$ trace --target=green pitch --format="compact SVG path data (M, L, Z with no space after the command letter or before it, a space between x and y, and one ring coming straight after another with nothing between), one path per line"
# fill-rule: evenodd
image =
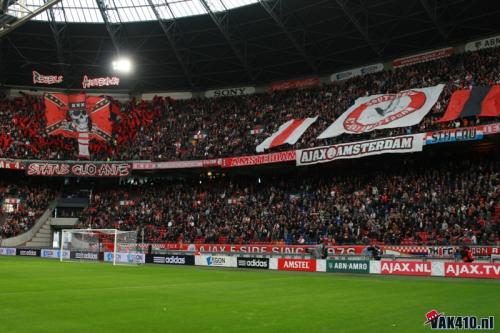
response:
M111 332L130 333L175 332L282 332L286 333L301 332L431 332L430 328L424 327L425 313L433 309L452 315L496 316L496 332L500 331L500 281L349 275L325 273L303 273L257 270L242 270L154 265L135 267L112 266L107 264L65 263L44 259L0 257L0 333L33 333L37 332L58 333L104 333Z

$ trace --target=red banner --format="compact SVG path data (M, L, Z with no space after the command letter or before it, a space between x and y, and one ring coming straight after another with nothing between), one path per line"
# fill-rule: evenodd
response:
M421 255L438 256L436 257L444 256L446 257L453 256L458 248L457 246L406 246L384 245L379 246L385 254L402 255ZM340 246L326 246L328 255L360 255L367 246L357 245L344 245ZM493 254L500 254L500 247L488 246L470 246L472 253L476 256L489 256Z
M63 176L86 177L117 177L128 176L130 173L131 165L127 163L78 163L38 162L36 163L28 163L26 169L26 174L32 176Z
M386 275L401 275L424 276L431 276L431 272L432 262L399 261L381 261L381 274Z
M500 263L445 263L445 276L448 277L476 278L491 278L500 279Z
M478 126L478 128L482 129L482 130L485 135L494 134L500 133L500 123L493 123L495 124L483 125Z
M224 168L239 167L246 166L257 165L295 161L296 157L296 151L288 151L284 152L273 153L260 155L245 156L225 158L222 160L221 166Z
M316 260L300 259L289 259L279 258L278 261L278 270L295 271L304 271L315 272L316 270Z
M395 68L402 67L419 63L426 62L450 56L454 53L454 49L451 47L441 49L427 52L407 57L397 59L393 60L392 65Z
M0 160L0 169L13 169L20 170L24 169L24 167L22 163L18 160L19 161L12 161Z
M307 253L307 250L315 248L315 246L286 245L241 245L219 244L193 244L189 245L185 244L185 250L204 252L230 253L234 252L253 253L265 253L288 254L303 254Z
M310 77L310 78L290 80L277 82L272 83L270 87L271 91L278 91L292 89L297 89L311 87L320 85L320 78L318 77Z

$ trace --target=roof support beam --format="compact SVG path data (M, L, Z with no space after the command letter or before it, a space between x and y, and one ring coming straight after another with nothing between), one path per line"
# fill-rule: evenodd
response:
M123 27L121 23L112 23L109 17L107 12L109 9L107 5L104 0L96 0L96 2L100 11L107 30L110 38L115 49L119 56L123 50L124 44L124 36Z
M32 11L24 8L26 11L26 15L18 19L11 23L7 23L0 26L0 39L4 37L12 31L22 26L32 18L36 16L60 2L63 0L47 0L44 4ZM2 3L2 10L4 9L5 3ZM8 3L8 0L3 0Z
M175 17L174 19L167 21L163 20L160 15L156 6L154 5L152 0L147 0L158 21L174 52L174 54L184 74L186 80L191 87L193 87L192 75L185 60L182 56L177 46L176 38L180 35L177 24ZM174 18L174 16L167 2L167 6L171 13Z
M199 0L202 5L225 38L229 45L232 51L235 55L243 67L247 75L253 83L256 81L256 77L253 73L248 64L246 56L241 52L236 45L236 41L233 37L231 33L229 28L230 24L228 14L228 12L226 11L216 13L212 11L206 0Z
M383 52L373 41L370 37L367 26L363 27L356 16L351 9L348 4L349 0L335 0L338 5L361 34L372 50L380 57L382 56Z
M64 54L65 47L64 47L66 39L66 32L67 28L66 19L60 22L56 22L55 14L53 8L49 8L48 10L49 24L55 41L56 47L57 58L63 74L65 81L69 79L68 74L68 64L66 64L66 60Z
M428 0L420 0L420 2L429 16L439 33L443 39L443 41L447 42L448 38L448 36L445 30L439 21L437 11L437 3L435 2L432 7Z
M318 69L316 65L309 55L306 52L303 46L300 45L292 34L287 28L284 23L283 16L276 12L276 7L281 6L282 0L275 0L277 1L267 0L258 0L262 6L283 32L290 41L296 50L297 50L304 60L314 72L318 72ZM269 3L274 2L273 6Z

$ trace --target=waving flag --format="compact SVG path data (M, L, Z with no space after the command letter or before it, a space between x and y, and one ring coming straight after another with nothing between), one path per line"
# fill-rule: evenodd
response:
M317 120L317 116L312 118L298 119L292 119L283 124L279 127L278 131L274 133L257 146L256 151L259 152L287 143L291 145L295 144L298 140L311 125Z
M447 109L443 117L437 122L444 122L466 117L474 116L485 117L495 117L500 115L500 85L495 85L491 87L475 87L470 90L457 90L452 95Z
M368 132L378 129L394 128L412 126L420 123L423 118L431 109L438 99L444 87L443 83L433 87L412 89L393 94L381 94L358 98L353 105L344 113L317 138L321 139L334 137L344 133L359 134Z

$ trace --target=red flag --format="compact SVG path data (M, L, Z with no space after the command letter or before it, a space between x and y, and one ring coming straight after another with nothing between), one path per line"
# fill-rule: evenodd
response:
M451 121L456 119L474 116L485 117L495 117L500 115L500 85L495 85L491 87L475 87L470 90L457 90L452 95L447 109L443 117L437 122L442 122Z

